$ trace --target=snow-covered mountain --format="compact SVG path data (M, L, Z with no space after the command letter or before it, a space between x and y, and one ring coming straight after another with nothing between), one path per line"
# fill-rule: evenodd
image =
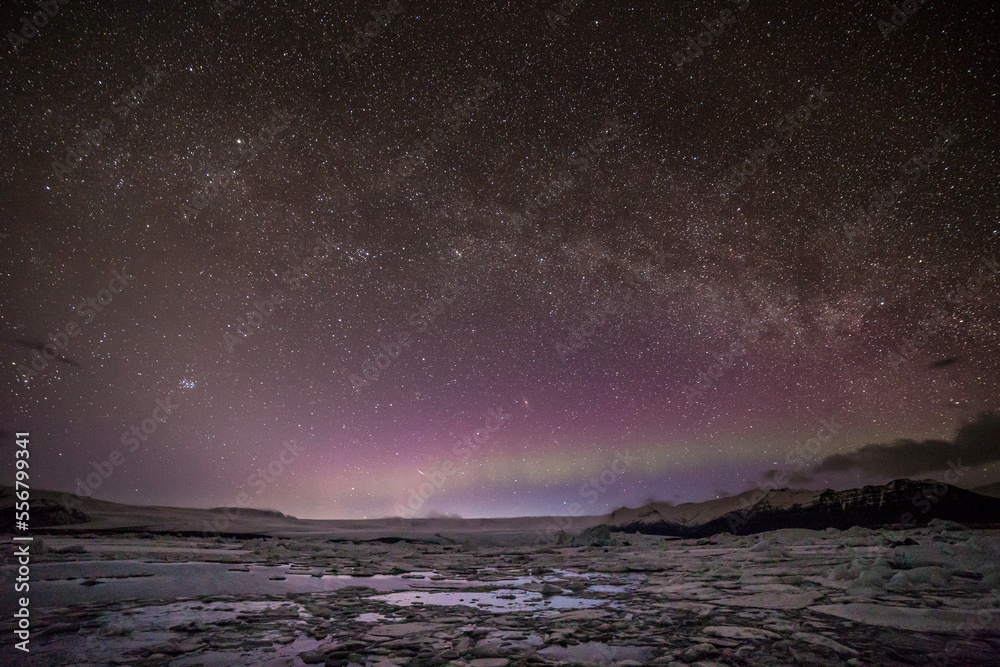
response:
M842 529L854 526L921 525L935 518L976 525L1000 523L1000 499L976 493L940 482L899 479L882 486L871 486L841 491L825 490L821 491L788 489L772 490L755 489L736 496L699 503L689 503L675 506L664 503L651 503L637 509L621 508L607 516L605 523L611 530L690 537L705 536L723 532L747 534L783 528Z

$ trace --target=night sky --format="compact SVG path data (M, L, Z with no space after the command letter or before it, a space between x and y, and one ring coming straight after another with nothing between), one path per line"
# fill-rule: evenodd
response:
M939 477L955 453L967 488L1000 480L1000 446L987 413L1000 408L1000 200L997 128L1000 7L990 2L910 4L894 18L891 3L774 2L580 3L364 2L204 2L52 2L52 17L30 2L5 2L0 119L0 241L3 480L13 480L13 432L31 433L31 485L121 502L204 507L250 505L313 519L456 514L466 517L596 513L649 500L700 501L785 479L797 486L845 488L904 476Z

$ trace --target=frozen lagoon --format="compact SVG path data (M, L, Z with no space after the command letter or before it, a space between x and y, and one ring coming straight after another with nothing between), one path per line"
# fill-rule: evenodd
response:
M47 550L32 566L33 661L48 665L389 665L648 664L753 665L796 664L915 664L996 665L1000 654L1000 532L941 524L910 530L785 530L744 537L721 535L691 541L614 533L611 545L578 547L466 540L465 544L334 542L315 536L282 539L45 536Z

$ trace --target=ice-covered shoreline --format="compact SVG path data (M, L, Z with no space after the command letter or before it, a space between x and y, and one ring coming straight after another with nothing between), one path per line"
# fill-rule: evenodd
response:
M781 530L757 535L683 539L613 532L605 545L505 544L496 534L468 532L463 543L353 541L334 536L241 538L156 535L47 536L38 566L51 585L76 588L72 596L33 608L37 638L31 653L49 665L127 664L132 665L391 665L658 664L745 665L802 664L896 664L908 660L923 664L990 665L1000 653L1000 529L971 529L941 521L916 529ZM223 572L228 593L199 584L191 570ZM134 584L134 600L99 592Z

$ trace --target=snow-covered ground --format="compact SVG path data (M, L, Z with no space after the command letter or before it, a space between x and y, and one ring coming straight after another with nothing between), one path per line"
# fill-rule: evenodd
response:
M909 530L785 530L745 537L722 535L693 541L613 533L610 546L525 545L523 538L498 547L495 534L478 540L465 532L460 543L331 541L325 536L250 539L153 536L44 536L45 551L33 560L31 665L472 665L479 667L527 664L652 665L995 665L1000 664L1000 531L967 529L937 521L929 527ZM12 601L3 597L3 631L10 637ZM13 565L3 565L4 579L12 580Z

